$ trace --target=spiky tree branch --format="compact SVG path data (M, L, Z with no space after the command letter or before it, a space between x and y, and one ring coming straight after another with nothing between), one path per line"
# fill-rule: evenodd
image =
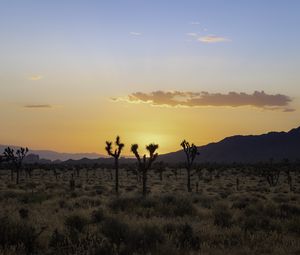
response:
M131 146L131 150L137 159L138 161L138 170L141 174L142 172L142 180L143 184L142 193L144 197L146 196L147 192L147 173L149 169L150 169L152 164L156 159L158 157L158 153L155 153L155 152L158 148L159 147L158 144L153 144L153 143L146 146L146 150L149 152L149 156L148 159L145 153L141 159L141 157L138 151L138 144L134 144Z
M115 190L118 195L119 189L119 158L123 149L125 145L124 144L120 142L120 138L118 135L116 138L115 144L116 148L114 150L112 147L112 142L108 141L106 141L106 146L105 148L109 156L113 157L115 161Z
M181 146L186 156L186 160L187 178L187 186L188 192L190 192L192 191L191 186L191 169L195 159L198 154L199 156L199 153L196 145L192 144L194 143L191 144L185 140L183 140L181 144Z
M19 184L19 173L21 169L23 160L28 152L29 151L27 147L25 148L22 147L15 152L13 148L7 147L4 151L4 157L6 160L7 161L12 163L17 173L16 182L16 184ZM14 169L11 169L11 177L13 180L13 173Z

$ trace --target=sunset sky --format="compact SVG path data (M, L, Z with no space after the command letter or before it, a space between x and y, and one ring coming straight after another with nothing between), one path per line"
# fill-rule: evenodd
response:
M285 131L300 126L300 1L294 0L247 0L171 0L110 0L104 1L72 0L0 0L0 144L27 146L33 149L49 149L64 152L90 152L105 153L105 140L112 140L119 134L126 145L124 154L129 154L130 144L139 143L141 147L151 142L160 143L159 154L180 149L181 139L187 139L200 146L236 134L258 134L270 131Z

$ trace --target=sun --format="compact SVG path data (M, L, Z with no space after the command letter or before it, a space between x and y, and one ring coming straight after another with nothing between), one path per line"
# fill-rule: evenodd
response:
M158 144L159 146L158 152L164 151L166 151L165 148L168 144L168 140L169 140L167 136L162 134L156 133L151 133L143 132L135 134L136 141L139 145L141 151L145 152L146 151L145 146L151 143Z

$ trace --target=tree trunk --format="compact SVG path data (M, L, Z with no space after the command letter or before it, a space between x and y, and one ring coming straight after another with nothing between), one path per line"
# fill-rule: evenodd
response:
M187 179L188 177L187 182L187 186L188 192L191 192L192 191L191 187L190 172L190 167L188 167L187 170L187 176L188 174Z
M118 160L116 157L115 162L115 189L117 195L119 191L119 169Z
M14 171L12 167L11 172L11 181L15 180L14 179Z
M17 174L16 179L16 184L19 184L19 178L20 170L18 167L16 170L17 173L15 174Z
M142 183L142 188L143 196L145 197L147 194L147 185L146 187L147 179L147 174L146 170L143 170Z

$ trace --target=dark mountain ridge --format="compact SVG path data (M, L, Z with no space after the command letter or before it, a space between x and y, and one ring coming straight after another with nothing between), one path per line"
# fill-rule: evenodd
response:
M238 163L251 163L265 161L269 161L272 157L275 161L279 161L286 159L293 161L300 159L300 127L291 130L288 132L270 132L266 134L258 135L249 135L245 136L239 135L228 137L216 143L211 143L207 145L198 147L200 154L196 159L196 162L206 162L229 163L237 162ZM181 151L165 154L160 156L158 159L169 162L180 162L185 160L185 154Z
M86 158L95 159L101 157L105 157L105 156L100 154L94 153L67 153L59 152L48 150L31 150L29 147L29 153L32 154L38 155L40 159L45 159L53 161L57 160L64 161L69 160L67 159L79 160L86 157ZM4 149L9 146L10 147L16 150L17 148L18 150L19 146L9 145L0 145L0 154L3 153Z
M291 161L296 161L300 160L300 126L287 132L271 132L260 135L237 135L225 138L221 141L197 147L201 155L196 157L195 163L204 163L208 162L215 163L247 163L266 162L272 159L278 162L288 158ZM80 164L112 164L113 160L109 157L93 153L81 153L77 154L65 153L59 153L51 151L29 151L35 155L39 155L40 161L46 163L45 159L52 160L52 163L57 164L61 163L73 165ZM186 161L184 151L180 150L178 151L159 155L158 161L164 161L170 163L177 163ZM121 158L119 163L130 163L135 162L135 158ZM5 146L0 146L0 154L4 150Z

